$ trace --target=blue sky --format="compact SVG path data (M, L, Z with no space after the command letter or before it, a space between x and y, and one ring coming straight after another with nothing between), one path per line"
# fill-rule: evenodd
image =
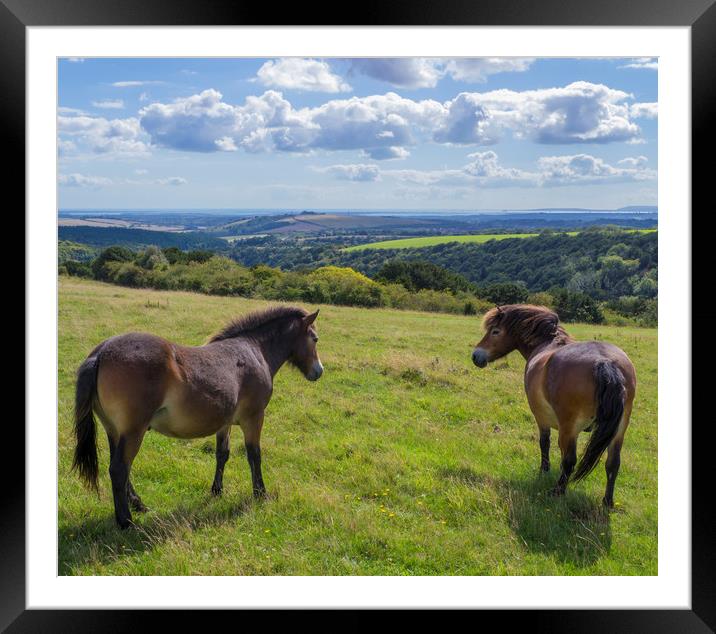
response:
M59 203L61 209L210 208L522 209L544 207L615 208L628 205L657 204L657 61L649 58L609 59L480 58L319 59L313 58L253 59L69 58L58 61L58 99Z

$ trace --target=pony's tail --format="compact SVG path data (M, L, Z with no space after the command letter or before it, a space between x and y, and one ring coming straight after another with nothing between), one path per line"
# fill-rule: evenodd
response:
M87 358L78 369L76 386L74 420L74 431L76 442L73 465L73 470L77 470L80 477L88 487L98 492L98 460L96 440L96 428L93 410L93 401L96 393L97 375L99 364L98 351L93 351L92 355Z
M599 360L594 367L594 376L596 387L597 412L592 433L583 455L574 473L574 480L578 481L584 478L593 470L603 454L617 433L624 410L626 392L624 375L614 362L609 360Z

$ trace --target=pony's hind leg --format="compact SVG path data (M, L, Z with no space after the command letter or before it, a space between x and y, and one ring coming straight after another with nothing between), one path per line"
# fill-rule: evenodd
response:
M607 481L605 493L603 500L604 507L613 508L614 504L613 494L616 480L620 466L620 455L623 438L615 438L610 445L608 449L608 454L605 466L607 477Z
M540 435L539 440L541 455L541 463L540 468L541 472L549 472L550 468L550 459L549 455L550 445L550 439L551 429L548 427L545 429L540 428Z
M137 493L133 486L130 478L128 476L127 481L127 494L129 506L136 512L145 512L148 510ZM111 464L115 451L116 443L109 434L107 434L110 454L110 464Z
M554 495L559 496L565 493L567 484L574 469L577 462L576 447L577 449L577 435L574 430L574 424L567 427L560 426L559 433L559 445L561 453L561 472L557 483L551 492Z
M145 431L145 429L123 433L119 436L110 461L109 471L112 484L116 521L120 528L125 529L133 523L129 507L129 475L132 463L140 447Z
M605 467L607 478L606 488L603 503L606 508L610 509L614 507L614 490L615 484L620 467L620 455L626 429L629 423L632 405L630 401L626 406L624 415L619 429L615 437L609 445Z
M216 437L216 468L215 475L211 490L213 495L221 495L223 488L223 474L225 465L229 458L230 452L230 442L231 424L218 431Z

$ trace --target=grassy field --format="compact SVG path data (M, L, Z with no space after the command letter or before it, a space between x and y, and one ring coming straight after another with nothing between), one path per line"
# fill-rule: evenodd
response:
M115 528L108 471L108 451L100 425L100 497L85 490L70 469L72 457L71 413L76 368L93 346L108 336L131 330L147 330L185 344L200 344L232 316L267 305L259 301L132 289L61 277L59 307L59 574L73 575L657 575L657 332L653 329L571 325L567 329L578 338L609 340L623 347L635 362L640 383L631 427L627 433L616 491L617 510L607 515L600 506L606 476L602 466L560 500L545 495L557 479L558 452L554 433L551 474L538 476L539 453L536 429L522 387L523 360L515 353L479 372L469 360L472 346L479 336L479 319L472 317L323 306L317 324L325 375L312 384L294 370L284 367L278 374L263 433L264 478L271 498L254 503L240 429L234 428L222 499L209 495L214 469L214 437L184 442L149 432L133 467L133 483L151 511L134 517L139 527L122 532Z
M515 234L486 234L464 235L432 236L398 239L351 246L344 249L346 251L357 251L369 249L395 249L428 247L451 242L466 243L474 243L481 244L493 240L501 240L511 238L525 238L534 237L538 235L534 233L519 233ZM651 232L656 230L646 229L648 230L628 230L635 231ZM569 235L577 235L578 232L565 232Z

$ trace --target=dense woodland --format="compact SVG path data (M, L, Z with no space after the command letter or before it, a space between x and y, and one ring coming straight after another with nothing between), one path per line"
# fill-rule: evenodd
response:
M546 232L534 238L507 239L479 244L448 243L419 249L344 251L330 239L278 239L272 236L248 238L229 249L223 240L219 252L212 248L185 250L175 245L162 248L115 245L102 249L64 241L60 242L60 272L131 286L199 291L204 293L292 301L410 309L472 314L493 305L528 301L554 307L565 321L653 325L657 323L657 233L632 233L614 228L587 230L575 236Z

